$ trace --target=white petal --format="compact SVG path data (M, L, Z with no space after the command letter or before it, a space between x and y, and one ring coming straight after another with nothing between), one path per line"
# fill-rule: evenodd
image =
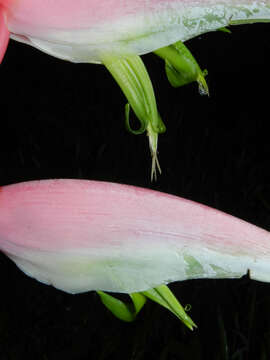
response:
M185 41L198 35L226 26L235 22L256 22L270 19L270 1L231 0L221 1L205 0L203 1L171 1L157 2L158 6L152 6L151 11L139 11L134 14L128 14L112 21L98 23L88 27L78 28L56 28L40 29L35 26L18 22L15 16L9 18L9 29L13 39L25 42L51 55L74 62L101 62L102 53L114 53L118 55L133 54L145 54L180 40Z

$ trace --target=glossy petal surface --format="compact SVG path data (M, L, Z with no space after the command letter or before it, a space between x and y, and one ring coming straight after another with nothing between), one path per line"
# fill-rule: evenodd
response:
M234 0L130 0L16 0L4 1L8 18L8 26L12 38L29 44L57 57L76 62L101 62L101 57L104 53L117 55L138 55L150 52L179 41L184 41L200 34L210 31L235 23L269 20L270 16L270 1Z
M111 183L80 180L46 180L23 183L2 187L0 194L0 249L13 259L24 272L40 281L71 293L100 290L128 293L139 292L175 281L198 278L229 278L240 277L250 271L251 278L263 281L270 281L270 237L269 233L255 226L211 208L177 197L141 188Z

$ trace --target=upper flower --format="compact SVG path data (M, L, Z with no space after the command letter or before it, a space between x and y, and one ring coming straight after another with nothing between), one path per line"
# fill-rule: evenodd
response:
M182 42L197 35L233 24L270 20L270 0L261 1L247 0L0 0L0 63L5 53L9 37L37 48L56 57L74 62L90 62L103 63L111 73L123 91L128 101L126 108L126 122L128 129L135 133L146 132L149 139L149 145L152 158L151 179L157 178L157 169L161 172L158 160L158 136L166 130L165 126L159 114L151 81L139 55L154 51L159 56L165 60L165 68L170 83L174 86L181 86L193 81L198 81L201 94L208 94L208 88L204 77L207 72L202 72L195 60ZM129 120L129 111L131 107L141 124L139 130L132 130Z
M241 0L125 0L0 0L0 6L5 13L6 19L6 25L13 39L27 43L57 57L76 62L100 62L104 53L124 54L144 54L168 45L180 40L184 41L202 33L218 29L231 23L246 22L252 22L270 18L270 0L265 1Z

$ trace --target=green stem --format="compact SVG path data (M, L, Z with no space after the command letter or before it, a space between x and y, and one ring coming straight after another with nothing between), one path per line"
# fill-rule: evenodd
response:
M152 159L151 180L157 176L156 169L161 170L158 162L157 155L158 134L165 132L166 128L160 117L157 108L153 87L147 71L141 58L137 55L133 55L122 57L118 57L106 55L102 59L103 63L115 79L122 90L128 101L125 109L126 123L128 130L135 134L140 134L146 131L149 138L149 143ZM138 130L133 130L130 125L129 113L131 107L142 125Z
M185 324L189 329L193 330L194 327L197 327L191 318L186 314L185 310L171 291L166 285L161 285L151 289L138 293L134 293L130 294L132 302L127 304L120 300L102 291L96 291L100 297L102 302L113 314L115 316L121 320L128 322L134 321L137 315L140 311L146 302L148 298L169 310Z
M199 86L200 93L209 95L209 90L205 79L206 71L202 71L199 65L187 47L180 40L178 42L169 46L154 51L155 54L165 60L165 66L167 77L173 87L179 87L190 83L196 81L198 82Z
M132 298L132 303L127 304L120 300L102 291L97 291L98 295L99 295L102 302L108 310L112 312L113 315L123 321L127 322L131 322L135 320L137 315L140 311L144 305L146 301L146 297L142 294L138 293L134 293L130 294L131 300Z
M166 285L161 285L157 287L143 292L142 293L142 294L153 301L157 302L157 303L171 311L174 315L178 317L189 329L193 330L193 327L197 327L195 323L193 321L186 313L184 309L177 299Z

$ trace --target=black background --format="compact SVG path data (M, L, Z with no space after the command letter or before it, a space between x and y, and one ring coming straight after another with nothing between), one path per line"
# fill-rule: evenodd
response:
M270 24L233 27L231 35L220 32L206 34L186 43L203 69L207 67L210 98L199 96L196 83L176 90L170 86L165 75L163 62L152 54L143 57L154 86L159 110L168 130L159 138L159 159L163 172L155 184L150 181L151 162L146 135L135 136L127 132L124 125L124 96L104 66L92 64L73 64L56 59L27 46L11 41L0 69L0 100L1 108L0 155L0 185L37 179L58 178L82 178L118 182L151 188L185 197L222 210L266 229L270 229L270 186L269 102ZM172 284L171 287L183 304L189 303L193 306L190 314L199 327L193 334L187 330L170 313L150 302L139 316L135 323L127 324L115 319L100 303L95 293L72 296L39 283L20 272L13 263L1 254L0 261L0 359L117 359L145 359L153 356L157 359L265 359L270 358L270 285L243 278L238 280L198 280Z

